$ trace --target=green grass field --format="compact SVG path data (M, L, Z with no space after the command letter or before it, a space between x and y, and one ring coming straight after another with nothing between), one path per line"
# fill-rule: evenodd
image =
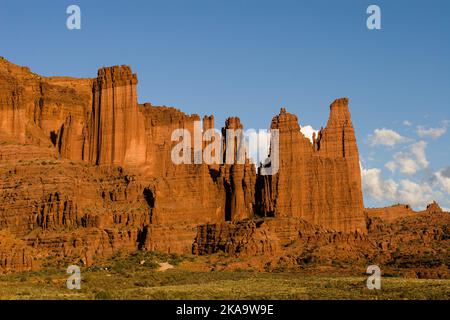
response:
M155 270L154 266L131 268L125 266L113 267L106 270L102 268L82 269L81 290L69 290L66 286L66 280L69 275L65 273L65 269L48 269L44 271L5 275L0 276L0 299L165 299L449 299L450 291L450 280L435 280L392 278L383 278L381 290L367 290L365 276L320 276L286 272L274 273L263 273L243 271L228 272L224 271L208 272L191 271L178 267L162 272Z

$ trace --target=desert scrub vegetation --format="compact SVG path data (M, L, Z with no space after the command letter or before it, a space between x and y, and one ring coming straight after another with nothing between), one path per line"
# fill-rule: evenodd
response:
M5 275L0 275L0 299L76 299L99 300L130 299L223 299L227 300L242 299L402 299L448 299L450 294L450 279L409 279L393 276L382 278L381 290L368 290L366 284L367 276L330 275L318 275L301 272L293 272L280 269L275 272L259 272L246 270L228 271L195 271L191 266L208 260L197 257L139 251L131 254L117 254L94 266L81 268L81 290L67 290L66 281L69 276L66 272L66 267L57 267L47 264L44 270ZM173 264L174 268L163 271L158 271L161 262Z
M159 272L153 269L128 269L119 273L103 268L101 269L86 269L81 272L82 278L81 290L68 290L65 285L67 276L63 270L48 272L38 272L19 275L8 275L0 277L0 299L85 299L100 300L123 299L274 299L409 299L448 299L450 291L450 280L440 279L436 280L392 278L382 278L382 290L369 290L366 286L366 277L350 276L326 276L304 275L297 273L264 273L242 271L238 272L221 271L217 272L196 272L174 268L163 272Z
M137 251L130 254L124 255L120 253L115 254L109 259L105 263L106 267L116 272L121 273L126 273L139 271L146 270L154 270L160 267L159 263L168 263L173 266L176 266L183 261L187 260L191 260L194 258L188 255L170 254L154 252L141 251Z

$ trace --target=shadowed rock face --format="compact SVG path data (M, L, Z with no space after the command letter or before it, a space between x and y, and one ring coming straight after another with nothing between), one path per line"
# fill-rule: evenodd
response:
M243 164L173 164L170 152L178 142L171 139L173 130L183 128L189 130L194 147L195 122L201 120L198 115L187 115L175 108L137 103L137 78L127 66L102 68L95 79L79 79L64 77L40 77L29 70L0 58L0 271L20 271L38 268L43 258L54 257L58 262L67 257L89 265L120 250L129 252L140 249L182 253L215 251L206 245L213 237L217 243L246 241L242 227L255 229L254 216L276 217L268 234L258 228L258 237L266 237L260 247L257 240L249 252L261 253L284 243L287 232L312 232L320 227L327 239L336 232L360 232L351 236L338 236L343 241L359 242L367 231L362 199L358 150L346 98L337 100L331 105L330 116L326 128L322 129L312 143L302 134L296 116L283 110L272 119L271 128L279 130L279 172L272 176L258 175L246 155ZM223 131L244 128L238 117L227 118ZM229 157L236 158L236 148L227 155L225 136L219 156L224 161ZM214 116L204 116L203 131L214 127ZM204 150L210 143L203 141L199 147ZM384 214L372 211L367 216Z
M335 232L316 225L311 224L300 218L286 217L261 221L241 221L235 224L225 223L199 226L193 248L195 253L201 255L225 252L230 258L223 263L221 269L230 270L248 268L255 270L268 271L284 269L299 270L310 269L318 271L326 269L331 270L337 266L341 271L350 270L350 272L362 274L366 272L367 266L375 264L381 267L384 274L394 274L417 278L446 278L450 276L448 266L448 251L450 244L448 229L450 218L449 213L426 210L422 212L416 212L413 216L401 217L387 222L375 216L368 218L368 234Z

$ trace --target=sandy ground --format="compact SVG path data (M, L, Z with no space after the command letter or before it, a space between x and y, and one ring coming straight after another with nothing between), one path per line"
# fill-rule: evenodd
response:
M163 263L158 263L160 267L156 270L159 271L163 272L169 269L171 269L175 267L169 263L165 262L161 262Z

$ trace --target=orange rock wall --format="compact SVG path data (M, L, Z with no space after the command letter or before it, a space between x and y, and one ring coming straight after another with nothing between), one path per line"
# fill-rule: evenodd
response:
M279 129L279 154L280 168L278 173L272 176L259 176L257 186L257 202L258 214L265 216L286 217L300 217L312 223L324 226L334 230L347 232L352 231L366 232L362 195L358 151L354 131L349 112L347 99L338 99L330 107L330 117L326 127L320 131L313 144L302 134L296 116L282 109L279 115L275 116L272 121L271 129Z
M120 250L131 251L142 248L168 252L191 252L198 225L251 220L255 214L280 218L303 218L309 223L338 231L355 231L366 232L363 208L357 146L346 99L337 100L332 104L329 122L312 143L302 135L296 116L284 110L272 120L271 127L280 131L280 170L273 176L257 175L255 167L245 156L244 164L172 164L171 151L178 141L170 141L174 129L185 128L190 132L194 147L194 123L201 120L198 115L187 115L175 108L138 103L136 89L137 77L128 66L101 68L94 79L79 79L64 77L42 77L0 58L0 231L8 232L1 238L5 245L0 251L0 269L33 269L38 265L33 256L79 257L86 265ZM227 118L222 131L245 128L238 117ZM229 156L235 159L237 149L227 156L226 149L227 142L224 137L220 158L224 161ZM205 116L203 120L203 131L214 127L214 116ZM14 248L23 248L20 258ZM210 142L201 142L201 149L206 148ZM275 229L285 234L286 226Z

